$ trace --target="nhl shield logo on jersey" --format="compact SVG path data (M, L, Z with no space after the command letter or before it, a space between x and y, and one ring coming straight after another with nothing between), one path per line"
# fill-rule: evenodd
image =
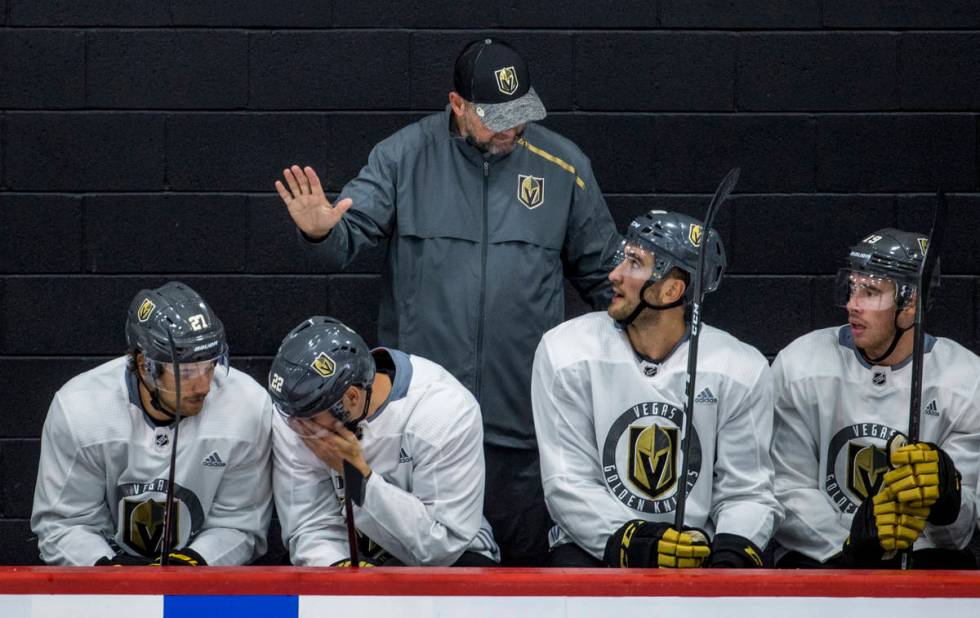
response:
M876 495L882 484L884 475L889 469L888 457L884 450L873 445L865 445L849 442L848 449L847 482L849 490L862 501Z
M544 180L543 178L520 174L518 177L518 200L529 209L534 209L543 204L544 198Z
M657 499L674 486L677 481L675 467L678 429L674 427L665 427L658 425L651 425L644 427L629 426L629 480L639 487L650 499Z
M603 476L609 491L628 508L647 513L666 513L675 510L681 458L680 445L683 411L678 407L666 402L642 402L631 407L619 415L609 428L602 451ZM695 427L692 434L691 457L686 480L688 491L692 490L700 475L703 450Z
M697 247L701 245L703 233L701 225L691 225L689 229L689 240L693 246Z
M333 375L336 367L335 362L328 356L322 352L312 361L311 366L315 372L322 377L326 378Z
M499 69L494 72L499 91L508 96L517 91L519 85L517 77L515 66L508 66Z
M152 314L155 308L155 304L149 298L145 298L137 310L137 318L139 322L146 322Z
M828 450L824 486L824 490L830 499L842 513L854 513L865 499L876 494L882 483L884 474L888 471L888 459L884 450L887 442L899 430L883 425L869 422L852 424L841 429L831 439Z

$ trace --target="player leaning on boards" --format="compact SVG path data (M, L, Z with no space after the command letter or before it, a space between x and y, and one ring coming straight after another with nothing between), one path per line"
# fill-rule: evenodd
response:
M607 313L592 313L566 322L546 333L535 354L532 393L546 501L556 525L551 534L550 563L555 566L676 567L762 567L762 549L768 543L781 511L772 494L773 471L769 451L772 423L771 375L767 361L758 351L717 329L702 325L693 420L694 432L687 480L689 487L684 532L673 529L687 365L689 326L685 314L701 241L709 243L704 289L711 292L718 287L725 264L724 250L716 230L704 235L700 222L683 214L652 211L631 222L610 278L614 295Z
M140 291L129 306L126 324L127 354L73 378L55 394L45 421L31 524L45 563L63 565L138 565L159 562L163 532L163 517L177 401L168 329L172 331L181 373L180 423L175 475L175 549L169 556L171 565L238 565L248 563L266 551L266 534L271 515L270 437L272 417L271 402L260 385L243 373L229 367L224 327L205 300L184 284L172 282L156 289Z
M356 333L333 318L317 316L304 321L284 338L270 371L268 387L278 414L273 426L274 490L283 538L295 566L347 565L350 557L342 502L348 493L342 479L344 459L357 469L350 493L365 562L376 565L495 566L500 554L483 514L484 470L480 408L470 392L440 366L425 359L388 348L369 349Z
M532 87L526 62L514 49L496 39L481 39L470 43L456 59L454 84L446 110L409 125L376 145L359 175L345 186L334 206L326 199L314 169L292 166L276 186L293 219L318 255L333 268L345 268L361 250L384 243L387 247L378 335L379 343L429 358L446 368L475 395L482 408L486 443L487 493L495 497L485 508L501 546L504 565L533 566L546 554L549 522L543 500L530 403L530 374L534 348L544 332L564 320L564 276L597 309L608 305L608 260L620 240L586 156L572 142L537 124L547 113Z
M896 553L915 542L914 568L973 568L973 556L962 550L976 526L975 490L980 449L980 358L949 339L925 336L920 443L900 449L895 446L908 427L915 307L918 297L918 271L928 239L923 235L888 228L876 232L853 247L837 278L837 301L847 309L848 325L813 331L781 350L774 363L775 395L775 434L773 444L777 497L786 509L786 518L776 533L778 567L898 567ZM922 463L904 465L911 457Z

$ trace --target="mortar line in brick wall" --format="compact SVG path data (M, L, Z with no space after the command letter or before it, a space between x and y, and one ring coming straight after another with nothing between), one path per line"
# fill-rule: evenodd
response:
M889 111L875 110L805 110L783 111L729 111L639 110L581 109L549 112L549 117L561 118L570 117L657 117L672 118L723 117L754 118L787 117L860 117L883 118L900 116L975 117L976 111L967 109L947 110L914 109ZM440 111L444 108L365 110L361 109L303 110L270 108L245 110L238 108L195 110L171 108L101 108L79 109L48 109L4 108L3 112L12 115L107 115L111 114L146 115L171 115L200 116L215 115L232 116L295 115L318 116L423 116L429 113Z
M88 74L88 49L89 41L88 36L89 32L87 30L83 32L83 72L82 76L83 84L83 99L85 107L87 108L89 103Z
M160 31L197 33L204 32L219 32L262 33L266 32L285 33L383 33L416 32L430 34L452 34L495 31L506 32L510 34L538 34L582 33L625 34L641 33L660 34L699 34L751 33L781 35L804 34L885 34L921 33L928 34L980 32L977 26L918 27L914 26L903 27L871 28L864 26L734 27L724 28L712 27L702 28L686 26L673 27L658 25L652 28L640 26L634 27L615 26L605 27L515 27L498 25L487 27L464 28L375 26L314 27L248 26L192 25L185 26L159 25L94 26L81 24L65 25L8 24L2 28L14 30L76 30L83 29L94 32L147 32Z
M974 138L976 147L975 160L975 167L978 172L978 187L974 188L980 188L980 113L974 118L976 119L975 128L975 136ZM948 195L953 195L952 193Z

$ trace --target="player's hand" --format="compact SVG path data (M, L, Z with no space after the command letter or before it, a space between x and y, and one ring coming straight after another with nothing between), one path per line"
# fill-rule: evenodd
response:
M110 558L103 555L93 566L146 566L151 564L151 559L141 556L134 556L121 552Z
M340 560L330 565L330 566L334 567L351 568L352 562L349 558ZM358 567L376 567L377 565L373 563L366 560L359 560Z
M738 535L727 533L717 533L714 538L711 545L711 554L705 566L713 568L760 568L764 566L762 551L748 539Z
M347 429L340 421L334 420L332 425L328 427L321 426L317 434L301 438L307 447L322 461L335 471L343 473L343 461L347 460L367 478L371 474L371 469L364 458L360 442L354 433ZM303 420L307 423L312 423L315 421Z
M326 198L319 179L312 167L301 168L296 164L282 171L285 182L278 180L274 183L278 193L287 207L292 219L304 234L313 239L322 239L333 229L352 204L352 199L346 198L333 205Z
M608 538L603 559L608 566L626 568L662 567L667 568L696 568L702 565L711 553L706 534L699 530L689 529L683 532L679 532L666 523L656 523L638 519L628 521Z
M921 533L925 526L927 509L923 507L911 507L898 502L887 494L879 492L875 497L864 500L853 517L849 535L845 542L842 554L846 564L853 568L881 568L881 562L894 558L898 551L904 550L911 546Z
M887 494L880 493L872 498L872 509L880 547L887 552L901 551L906 549L912 545L924 529L929 511L927 507L914 507L890 498Z
M196 552L188 547L183 549L175 550L168 554L168 566L207 566L206 560ZM161 566L161 558L157 557L151 565L157 566Z
M879 493L910 507L928 509L928 521L938 525L947 525L955 521L959 514L961 498L960 475L948 454L934 444L922 442L908 443L904 435L898 433L888 441L889 462L893 469L884 475L882 488Z

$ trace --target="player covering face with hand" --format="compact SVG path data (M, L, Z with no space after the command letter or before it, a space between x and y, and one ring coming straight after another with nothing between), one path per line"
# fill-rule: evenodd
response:
M342 501L351 500L363 563L377 565L494 566L500 557L488 523L483 517L484 469L480 408L470 393L442 367L419 357L388 348L369 349L359 335L334 318L318 316L304 321L285 337L270 369L268 388L278 413L274 428L274 492L284 540L294 566L348 566L351 559ZM344 462L353 467L345 476Z
M702 325L693 417L691 458L683 475L681 444L690 329L684 310L692 298L690 282L697 272L698 247L709 242L705 274L705 291L716 290L726 263L718 232L706 233L698 221L680 213L652 211L631 222L610 278L614 295L608 310L572 319L546 333L536 352L532 380L532 399L547 505L556 525L551 532L550 564L557 566L670 567L762 567L762 553L781 514L772 492L773 472L768 450L771 433L771 381L768 363L758 351L718 329ZM683 530L674 528L677 488L684 481L689 488Z
M928 242L925 236L890 228L872 233L850 250L846 266L837 275L836 292L838 304L847 309L847 325L814 331L789 344L775 359L775 435L773 443L777 497L786 508L786 519L775 536L781 547L776 556L779 566L888 568L899 566L898 552L914 546L914 568L973 568L973 557L964 550L976 525L975 491L980 445L979 357L949 339L925 336L919 442L907 444L915 310L918 299L918 273ZM938 286L938 266L932 287Z

